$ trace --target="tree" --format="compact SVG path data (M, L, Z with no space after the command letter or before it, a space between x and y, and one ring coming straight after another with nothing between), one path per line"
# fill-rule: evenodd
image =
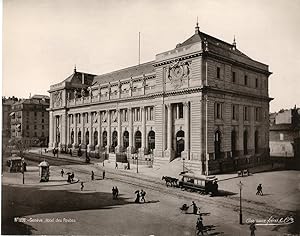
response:
M30 146L27 142L26 143L24 138L13 138L9 140L9 146L13 149L11 150L15 150L19 152L19 156L22 157L24 157L25 152L29 150Z

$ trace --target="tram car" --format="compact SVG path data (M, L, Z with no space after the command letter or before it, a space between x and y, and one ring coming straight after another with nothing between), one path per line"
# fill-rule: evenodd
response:
M217 179L215 176L195 175L197 174L187 173L182 173L179 175L183 177L181 179L179 182L179 187L184 190L200 192L200 193L205 194L217 195L218 193L218 188Z

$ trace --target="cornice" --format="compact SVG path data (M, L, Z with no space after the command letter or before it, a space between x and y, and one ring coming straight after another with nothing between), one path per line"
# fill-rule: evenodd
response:
M200 51L195 53L182 56L179 56L181 57L166 60L157 62L158 63L154 63L153 66L156 67L169 64L179 61L180 61L193 58L198 57L202 55L202 50L200 53Z

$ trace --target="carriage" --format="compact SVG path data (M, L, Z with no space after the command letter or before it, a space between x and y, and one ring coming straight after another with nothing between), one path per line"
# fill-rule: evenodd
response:
M201 193L209 194L210 193L213 195L217 195L218 191L217 177L213 176L197 175L196 174L188 173L184 173L180 174L182 178L179 182L179 186L181 189L193 191L197 191Z

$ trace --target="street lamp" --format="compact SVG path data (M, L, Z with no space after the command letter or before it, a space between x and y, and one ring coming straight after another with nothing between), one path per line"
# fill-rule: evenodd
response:
M138 172L138 158L139 152L137 148L136 159L137 157L137 174Z
M243 224L242 219L242 196L241 198L242 194L242 187L243 185L241 181L238 183L238 184L240 192L240 207L239 222L241 224Z
M22 159L22 163L21 161L22 167L22 181L24 185L25 183L25 174L24 176L25 168L25 161L23 157Z
M183 173L184 171L184 163L185 159L186 158L182 157L183 165Z

